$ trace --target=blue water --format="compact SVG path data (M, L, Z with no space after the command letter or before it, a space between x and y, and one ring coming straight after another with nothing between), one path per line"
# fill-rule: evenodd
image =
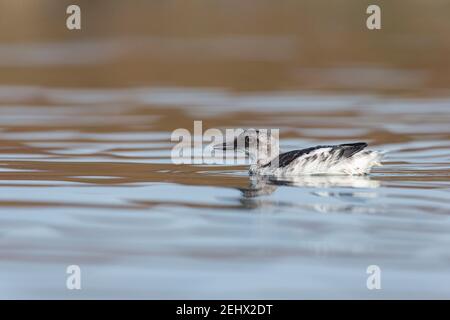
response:
M218 89L148 88L98 90L18 87L0 89L0 298L239 298L301 299L307 298L450 298L450 180L450 98L436 98L289 92L238 93ZM174 165L170 159L172 130L182 127L192 130L193 120L204 120L204 129L241 127L280 128L281 149L288 150L324 143L367 141L371 149L388 151L382 166L366 177L299 177L292 181L268 181L248 177L244 166ZM68 290L66 269L70 264L81 267L81 290ZM369 290L366 285L369 265L378 265L381 271L381 290Z

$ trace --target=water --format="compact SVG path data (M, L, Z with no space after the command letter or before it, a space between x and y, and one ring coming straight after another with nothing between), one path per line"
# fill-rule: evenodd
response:
M62 1L9 1L3 1L0 34L0 298L353 298L450 298L449 253L450 74L449 3L442 1L383 2L381 30L371 31L366 28L367 3L357 0L342 3L326 1L189 1L169 3L158 1L80 1L82 30L68 31L65 23L67 4ZM193 131L193 121L203 120L203 131L209 128L279 128L283 151L323 144L367 141L371 149L388 151L383 165L366 177L298 177L289 181L249 178L245 166L205 165L175 165L171 160L171 132L179 127ZM81 266L82 290L66 290L67 266ZM381 290L367 290L367 269L371 264L381 267Z
M285 91L239 92L217 88L143 87L100 89L2 86L0 93L0 298L238 298L450 298L450 211L449 196L450 98L400 95L326 93L313 91ZM289 181L248 178L245 166L179 165L172 164L170 134L177 128L193 130L193 120L203 120L203 129L246 127L280 129L281 147L285 151L320 144L367 141L371 149L388 151L383 165L366 177L299 177ZM66 290L67 265L80 265L82 272L82 290ZM378 265L381 269L381 290L367 290L368 265Z

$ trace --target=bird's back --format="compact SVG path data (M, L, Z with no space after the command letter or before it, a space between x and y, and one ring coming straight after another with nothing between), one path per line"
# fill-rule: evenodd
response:
M374 151L362 151L367 147L367 143L363 142L335 145L321 145L304 149L291 151L281 154L270 162L261 167L256 169L256 173L281 175L304 174L361 174L368 173L372 166L379 164L380 154Z

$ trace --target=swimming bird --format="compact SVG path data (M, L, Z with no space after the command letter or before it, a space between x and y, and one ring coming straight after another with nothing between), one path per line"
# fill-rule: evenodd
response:
M361 175L369 173L372 167L381 165L382 153L376 151L364 150L368 145L364 142L349 143L336 145L320 145L299 150L295 150L283 153L279 153L279 140L272 135L270 130L262 130L246 129L232 141L227 142L215 146L215 149L242 151L250 158L251 162L249 173L252 175L291 176L300 175Z

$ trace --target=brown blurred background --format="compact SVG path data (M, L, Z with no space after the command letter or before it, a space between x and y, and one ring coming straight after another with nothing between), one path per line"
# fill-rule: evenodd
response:
M442 0L375 1L358 0L334 1L312 0L256 1L228 0L192 0L188 1L156 0L152 1L136 0L124 1L112 0L67 1L63 0L0 0L0 85L34 85L88 87L169 86L227 87L236 90L295 90L306 89L409 91L417 93L440 92L448 93L450 86L450 1ZM70 31L66 29L66 6L77 3L82 9L82 31ZM366 28L366 9L369 4L378 4L382 10L382 30L372 32Z

